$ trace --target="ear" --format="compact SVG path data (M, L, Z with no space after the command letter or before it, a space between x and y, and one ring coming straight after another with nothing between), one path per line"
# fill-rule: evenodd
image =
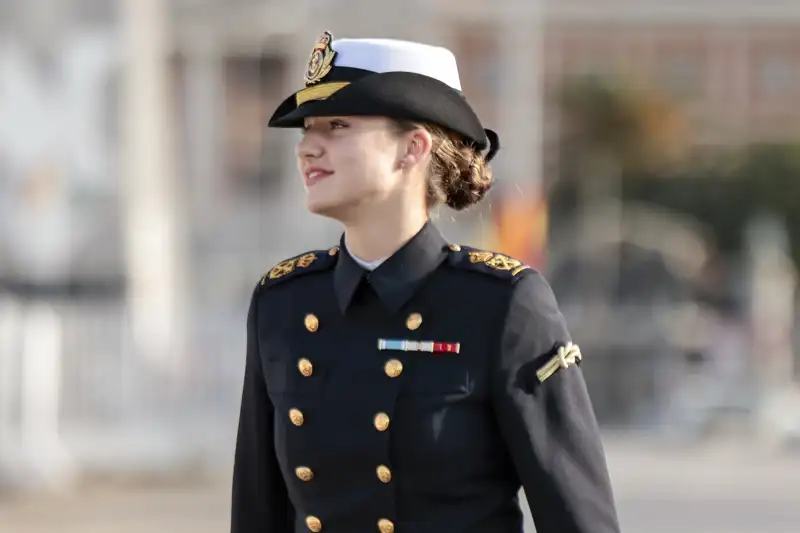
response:
M420 127L411 131L406 134L406 141L405 152L403 159L405 167L412 167L424 162L432 150L433 140L431 134L424 128Z

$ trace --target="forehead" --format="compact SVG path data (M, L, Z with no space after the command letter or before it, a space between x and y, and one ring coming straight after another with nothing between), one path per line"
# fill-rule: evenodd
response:
M330 116L308 117L303 120L306 127L312 126L313 124L320 123L326 123L338 120L345 121L352 126L368 126L372 127L385 126L389 124L389 119L379 116L367 116L344 115L340 116Z

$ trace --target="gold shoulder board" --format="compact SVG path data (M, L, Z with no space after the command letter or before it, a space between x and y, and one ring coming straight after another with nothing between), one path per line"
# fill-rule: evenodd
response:
M500 253L480 250L464 246L450 245L451 264L457 267L471 269L494 275L501 277L514 278L524 271L531 268L519 260Z
M260 284L262 287L268 285L306 273L322 270L329 267L336 262L338 247L334 247L327 250L308 252L292 258L280 262L268 271L262 278Z

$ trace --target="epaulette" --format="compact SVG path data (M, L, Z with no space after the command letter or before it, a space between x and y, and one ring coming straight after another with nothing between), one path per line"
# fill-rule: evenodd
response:
M466 246L454 245L449 246L450 252L448 259L449 264L454 267L473 271L512 281L516 281L521 273L532 269L528 266L516 259L500 253L481 250Z
M261 287L267 287L286 280L293 279L308 273L317 272L330 268L336 263L339 246L335 246L327 250L318 250L307 252L298 256L280 262L267 272L262 278L260 284Z

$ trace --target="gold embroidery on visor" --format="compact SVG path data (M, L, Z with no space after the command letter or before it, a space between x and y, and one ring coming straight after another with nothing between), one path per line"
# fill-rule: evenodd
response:
M308 87L299 91L296 95L296 104L299 106L309 101L316 100L322 100L326 99L350 83L351 82L331 82L309 87Z

